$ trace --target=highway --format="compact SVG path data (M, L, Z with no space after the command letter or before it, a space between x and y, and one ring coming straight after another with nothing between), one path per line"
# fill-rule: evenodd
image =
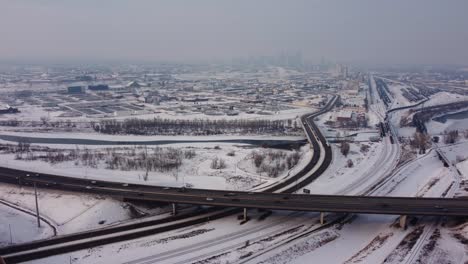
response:
M208 209L204 208L198 211L187 214L175 216L154 221L146 221L142 223L123 225L84 232L12 246L0 249L0 255L3 255L8 263L14 263L26 261L116 242L128 240L172 230L221 218L240 212L239 209L231 207L224 209L213 207ZM31 185L35 183L40 187L54 189L93 193L110 195L119 198L126 198L144 200L155 200L151 195L157 195L163 197L170 193L175 194L191 194L185 198L195 195L204 196L219 191L163 187L142 185L66 177L57 175L41 174L29 171L0 168L0 181L8 183L23 185ZM301 119L306 135L310 141L313 152L312 158L304 168L296 174L255 190L255 191L288 193L293 192L308 184L321 175L329 166L331 159L331 149L323 136L313 122L313 118L330 110L338 100L339 96L334 96L320 111L302 116ZM229 198L242 192L222 192L218 194ZM205 202L214 198L205 197Z
M400 197L357 196L335 195L318 195L251 192L229 191L177 188L128 186L122 184L103 182L90 186L89 180L74 180L82 182L68 183L61 183L59 187L67 190L82 191L116 197L124 197L130 199L146 200L162 202L226 207L255 208L296 211L333 212L408 215L453 216L468 216L468 199L426 198ZM45 186L49 181L42 180L41 176L23 179L23 184L35 182L40 186Z
M136 190L128 191L123 189L119 190L103 187L105 188L96 188L98 193L112 195L121 195L122 191L126 193L126 197L141 198L154 201L228 207L253 208L259 208L280 210L303 211L329 212L364 213L387 214L457 216L468 216L468 200L464 199L420 198L388 197L352 196L301 195L291 194L257 193L248 193L220 191L194 190L183 192L179 189L148 193Z

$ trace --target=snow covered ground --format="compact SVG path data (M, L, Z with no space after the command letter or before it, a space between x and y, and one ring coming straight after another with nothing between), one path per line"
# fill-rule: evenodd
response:
M426 127L427 127L429 133L433 135L438 135L442 134L447 131L457 130L462 131L464 131L468 129L468 120L466 119L452 120L454 119L449 119L444 123L433 120L432 120L426 123Z
M360 184L359 188L353 190L352 191L350 185L354 185L360 182L361 177L363 180L367 179L365 175L373 172L385 164L383 163L388 156L389 152L387 143L350 143L351 150L346 158L340 151L339 144L332 144L333 159L329 168L315 181L305 188L310 188L312 193L327 194L350 194L349 192L361 191L367 187L367 184ZM369 147L368 152L361 152L360 149L362 145L368 145ZM349 158L353 163L353 167L349 168L346 163Z
M463 139L458 142L457 143L443 146L443 145L439 146L440 149L444 154L451 162L452 164L456 164L458 162L457 159L463 159L461 160L468 158L468 141L464 139Z
M56 227L58 234L66 234L101 227L105 224L110 224L131 219L132 218L128 206L118 201L108 198L92 195L85 195L59 191L47 190L38 189L38 198L41 216L46 218L52 225ZM0 199L4 200L31 211L35 212L34 188L20 187L8 184L2 184L0 187ZM40 237L32 236L27 239L22 241L29 241Z
M0 247L8 246L8 245L28 242L32 240L47 238L53 236L53 229L49 226L42 222L40 228L37 227L36 217L1 203L0 204Z
M253 210L249 213L252 220L240 226L234 216L182 229L120 243L118 243L38 260L30 263L43 263L54 264L63 263L71 258L73 263L168 263L197 263L197 260L209 263L225 263L237 261L259 250L266 248L286 239L290 236L317 226L317 221L309 221L315 214L287 212L278 212L264 220L258 220L261 214Z
M468 96L446 92L440 92L430 96L430 97L429 101L425 102L423 105L424 107L437 105L446 104L462 101L464 101L468 100Z
M131 118L148 119L158 118L169 119L191 119L226 120L241 119L252 120L256 119L279 120L293 119L297 117L315 110L310 105L306 105L285 103L281 106L286 108L277 109L279 111L261 111L266 106L262 104L252 104L253 108L258 113L251 113L241 112L237 115L232 116L224 114L220 115L208 115L198 112L191 112L189 109L193 108L193 103L174 102L173 101L163 103L157 106L145 103L146 107L136 115L129 111L127 114L107 114L105 118L110 118L118 120ZM0 115L0 120L8 120L15 119L25 121L40 121L42 117L50 121L61 121L70 120L74 122L94 121L98 121L103 118L83 115L79 117L59 117L66 112L59 110L51 110L40 106L27 104L19 106L20 112L13 115ZM222 102L214 101L200 103L197 105L212 104L239 103L239 98L230 99L226 98ZM175 111L179 108L188 110L181 113ZM113 100L103 100L102 104L107 104ZM133 100L128 98L127 101L121 100L121 102L127 102Z
M464 131L464 130L468 129L468 124L467 119L448 119L444 122L440 122L432 119L426 123L426 127L428 131L428 134L433 135L440 135L447 131L454 130ZM404 137L412 137L415 132L416 132L416 128L412 126L408 126L400 127L400 121L402 117L407 117L411 120L413 114L407 108L403 110L397 111L392 113L390 120L394 125L397 129L398 135Z
M396 216L362 215L358 215L347 223L306 237L270 254L258 259L253 263L257 263L263 260L273 260L265 263L321 263L325 262L330 263L383 263L392 252L408 234L414 230L415 226L411 225L406 231L394 226ZM435 154L432 152L407 165L406 169L399 172L374 195L411 196L439 196L450 186L452 179ZM463 249L458 243L457 247L452 247L449 252L441 246L440 250L445 250L446 254L450 260L464 254ZM404 249L398 249L399 259L390 263L401 263L407 256ZM316 240L321 241L318 246L309 248L310 244L316 244ZM431 222L420 222L426 225ZM283 255L294 252L288 256ZM336 253L339 248L339 254ZM299 250L306 249L306 251Z
M457 169L460 171L463 176L465 180L468 180L468 159L465 160L456 164Z
M115 145L119 145L119 142L135 142L135 144L146 141L182 141L180 142L189 141L212 141L235 140L289 140L293 141L305 139L305 136L282 136L260 135L243 136L233 135L224 135L202 136L164 136L160 135L156 136L146 136L124 135L111 135L95 133L82 133L76 132L72 133L30 132L18 132L2 131L0 136L11 136L37 138L60 139L91 139L97 141L105 141L106 145L115 142Z
M400 107L407 106L413 104L404 97L402 93L403 90L408 88L408 86L404 84L400 83L398 83L388 82L388 87L392 94L393 98L392 104L389 107L390 109Z
M181 114L172 112L160 113L143 114L136 116L118 116L114 119L138 118L145 119L161 118L174 119L200 119L219 120L223 119L228 120L240 119L251 120L259 119L268 120L282 120L293 119L304 114L309 113L315 110L309 106L306 107L295 104L297 105L288 105L292 108L290 109L274 112L267 114L251 114L242 112L237 115L233 116L225 115L218 116L208 115L201 113L181 113Z
M246 190L261 183L269 183L276 180L264 174L259 174L253 163L252 155L253 151L263 152L267 150L246 145L203 143L183 144L165 145L183 151L193 151L195 154L193 158L183 160L182 164L179 168L168 171L150 171L145 181L146 170L113 170L106 168L106 164L102 162L95 168L71 161L67 161L53 164L39 160L29 161L15 159L15 154L1 154L0 166L30 170L47 173L91 179L100 179L132 183L166 186L178 186L187 185L195 188L235 190ZM219 169L212 169L211 164L214 158L223 159L227 167ZM96 146L91 150L105 153L110 149L116 149L108 146ZM301 156L308 157L311 150L307 145L301 148ZM151 153L155 150L151 147L144 149L140 146L135 148L137 153L142 152ZM71 145L63 145L70 149L78 148L82 150L91 149L87 146ZM134 147L125 147L119 146L118 151L131 151ZM307 162L307 158L301 158L297 167L304 166ZM279 174L278 178L288 175L290 171L286 169ZM273 150L273 152L281 152L287 154L293 153L293 151L281 150ZM62 145L51 145L51 147L58 147ZM266 158L265 163L270 162Z

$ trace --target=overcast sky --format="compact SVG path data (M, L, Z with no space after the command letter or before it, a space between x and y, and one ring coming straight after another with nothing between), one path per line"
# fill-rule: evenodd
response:
M0 0L0 60L121 60L148 61L171 60L184 61L224 59L254 55L272 55L287 52L301 51L304 57L318 61L322 57L338 61L364 63L443 64L468 64L468 0L325 0L321 1L309 0L169 0L165 1L149 0Z

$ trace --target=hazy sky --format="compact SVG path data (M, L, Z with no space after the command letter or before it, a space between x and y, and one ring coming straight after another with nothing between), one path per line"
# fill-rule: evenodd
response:
M305 58L318 60L323 56L328 59L366 63L421 63L468 64L468 1L464 0L303 0L166 0L0 0L0 60L113 60L138 60L147 61L170 60L186 61L220 59L253 55L273 55L285 51L301 51Z

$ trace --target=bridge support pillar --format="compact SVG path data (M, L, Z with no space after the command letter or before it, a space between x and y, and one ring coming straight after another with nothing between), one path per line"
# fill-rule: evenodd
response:
M324 220L325 214L326 213L322 212L320 214L320 223L322 226L325 222L325 218Z
M247 212L247 208L244 208L243 213L243 221L247 221L248 219Z
M407 215L401 215L399 218L399 226L405 230L406 230L407 226L406 224L407 220Z
M172 215L176 215L177 213L177 204L176 203L172 203Z

